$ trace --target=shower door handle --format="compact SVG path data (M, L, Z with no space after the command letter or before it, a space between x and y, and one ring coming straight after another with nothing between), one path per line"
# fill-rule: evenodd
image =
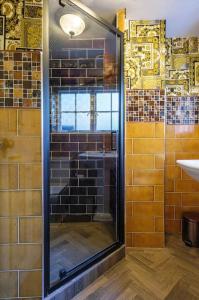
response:
M116 138L117 131L111 131L111 151L116 151L117 150L116 146L114 148L114 145L116 145ZM113 140L114 136L115 134L115 141Z

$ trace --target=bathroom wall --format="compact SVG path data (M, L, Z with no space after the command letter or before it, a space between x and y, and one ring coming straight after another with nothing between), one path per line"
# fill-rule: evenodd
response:
M17 51L1 51L0 56L0 167L0 273L0 298L8 298L37 297L41 296L41 278L42 256L42 216L41 181L41 114L40 110L41 96L41 65L40 61L41 57L40 52L35 51L31 52Z
M199 211L199 184L188 176L176 163L177 159L199 159L199 118L199 87L198 82L199 48L199 39L193 38L175 38L167 40L166 87L167 98L166 111L166 178L165 187L166 191L165 198L165 220L166 232L171 233L181 233L181 225L182 213L186 211Z
M129 21L128 25L128 29L125 33L125 69L126 91L126 198L126 244L129 248L133 246L140 247L164 247L164 158L165 154L164 135L164 114L165 92L162 88L162 82L165 72L165 56L164 52L165 36L165 21Z
M19 298L40 299L42 278L41 272L42 262L42 216L41 181L41 113L40 109L41 103L41 54L37 51L29 52L21 50L28 48L33 49L41 48L41 17L42 13L41 0L16 0L8 1L4 0L0 4L0 118L0 231L0 299L10 298L14 299Z

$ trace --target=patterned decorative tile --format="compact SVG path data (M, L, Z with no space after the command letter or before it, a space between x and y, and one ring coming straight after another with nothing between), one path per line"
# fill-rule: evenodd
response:
M140 122L157 122L164 121L164 117L165 95L165 91L163 90L139 90L136 89L132 90L128 90L126 93L126 108L127 112L126 113L126 117L127 121Z
M145 21L147 20L139 21L135 21L131 20L129 23L129 27L125 34L125 69L126 85L127 89L140 89L145 88L152 89L161 87L161 81L165 73L165 21Z
M25 48L40 49L42 36L41 31L42 7L42 0L0 0L0 50L15 50L21 48Z
M41 100L41 69L40 52L36 52L6 51L0 51L0 107L9 107L40 108Z
M166 39L166 65L165 80L162 81L162 87L166 87L166 91L168 96L187 96L198 95L199 91L198 76L199 48L199 40L196 36L191 38L178 38Z
M167 97L166 114L166 118L167 124L199 124L199 98L198 96L195 96L191 97Z

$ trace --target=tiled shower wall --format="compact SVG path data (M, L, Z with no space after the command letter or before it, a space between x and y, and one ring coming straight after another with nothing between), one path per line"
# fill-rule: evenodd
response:
M41 122L40 101L41 87L40 52L11 52L0 52L0 298L16 298L41 297L41 291L42 244L42 216L41 181Z

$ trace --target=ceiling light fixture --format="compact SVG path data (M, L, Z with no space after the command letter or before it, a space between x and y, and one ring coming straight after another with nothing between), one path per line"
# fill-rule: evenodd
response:
M79 16L72 14L64 14L66 15L62 15L60 19L60 25L63 31L71 37L80 35L85 29L85 23Z

